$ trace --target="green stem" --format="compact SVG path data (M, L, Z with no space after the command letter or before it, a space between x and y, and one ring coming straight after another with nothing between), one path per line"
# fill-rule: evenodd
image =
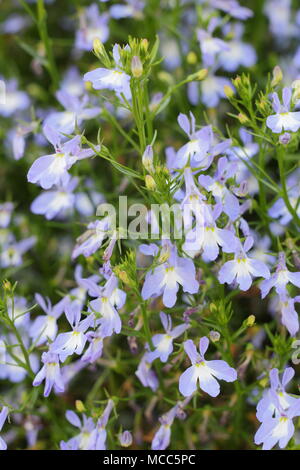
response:
M47 13L44 4L44 0L37 0L37 25L40 37L44 45L47 58L47 62L46 66L49 72L54 90L56 90L58 86L59 82L59 77L53 53L52 42L48 34L46 19L47 17Z
M286 183L286 177L284 161L284 150L282 147L278 147L277 150L277 157L279 170L280 180L282 188L282 196L286 206L288 210L292 216L294 221L296 225L300 226L300 219L296 211L291 204L290 201L288 193L288 189Z

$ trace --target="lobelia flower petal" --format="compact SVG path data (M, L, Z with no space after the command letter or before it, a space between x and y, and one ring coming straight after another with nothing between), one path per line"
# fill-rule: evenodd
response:
M196 367L197 369L196 365L193 365L186 370L186 371L181 374L179 381L179 390L182 395L186 397L190 396L193 393L197 390L197 383L198 377Z

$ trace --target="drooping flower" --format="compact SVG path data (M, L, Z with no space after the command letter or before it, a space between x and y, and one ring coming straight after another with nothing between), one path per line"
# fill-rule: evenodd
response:
M159 384L158 379L153 369L151 369L151 363L148 358L148 352L146 352L143 356L141 360L135 373L135 374L139 379L144 387L149 387L154 391L157 389Z
M282 92L282 96L283 104L281 104L277 93L275 91L273 94L273 100L272 104L275 114L267 117L266 124L274 133L280 133L283 131L288 131L297 132L300 127L300 112L294 112L290 111L292 92L291 88L285 87Z
M106 450L106 441L107 435L106 426L111 412L114 406L114 404L113 400L109 399L105 408L100 418L98 419L97 424L97 432L96 437L95 450Z
M44 352L41 359L44 364L40 370L37 374L33 382L33 386L38 386L45 380L44 396L47 397L49 396L54 386L55 392L60 393L64 391L64 386L61 375L59 363L59 359L58 355L51 352L51 350L48 352Z
M151 446L151 450L165 450L170 443L171 433L171 427L175 418L179 408L177 403L172 409L159 418L161 425L154 435Z
M271 312L280 316L281 322L286 328L291 336L295 336L299 329L299 317L297 312L295 308L295 303L300 303L300 295L293 298L286 294L282 295L277 295L271 299L269 305L269 309Z
M270 277L270 272L266 264L259 260L248 257L246 253L250 250L253 244L253 237L247 237L243 246L240 242L236 244L234 259L226 262L221 268L219 272L218 279L221 284L225 283L230 284L236 280L240 289L246 291L251 287L252 281L252 277L263 277L267 279Z
M88 332L87 333L86 335L89 342L90 343L87 349L81 358L81 360L85 362L92 363L96 361L100 356L101 358L103 347L103 340L105 336L102 332L103 329L100 324L100 326L97 330Z
M32 203L30 208L32 213L46 216L46 220L50 220L54 218L63 218L72 212L76 203L76 196L73 192L76 187L78 183L78 178L72 178L65 182L59 187L41 193Z
M161 322L165 330L165 334L157 334L153 336L152 341L155 348L154 351L149 351L147 358L150 362L154 361L156 358L160 358L161 362L166 362L173 350L173 340L185 332L189 325L185 324L178 325L172 330L172 320L170 315L166 315L163 311L160 315Z
M220 385L216 379L223 380L227 382L234 382L237 378L237 372L224 361L222 360L217 360L207 361L204 357L209 345L209 339L206 337L201 337L199 344L200 355L191 339L184 342L184 348L192 363L192 366L187 369L180 377L179 382L179 391L186 397L190 395L197 390L197 385L198 381L201 389L212 397L216 397L220 392Z

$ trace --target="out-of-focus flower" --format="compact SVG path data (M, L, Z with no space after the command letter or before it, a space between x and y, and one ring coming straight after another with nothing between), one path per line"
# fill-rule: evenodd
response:
M0 414L0 431L1 431L4 424L8 415L8 408L5 406L3 406L1 411ZM4 440L0 437L0 450L5 450L7 449L7 445Z
M97 4L93 4L81 10L79 16L79 28L76 33L75 47L80 50L88 51L93 49L93 41L97 38L104 43L108 40L109 36L109 29L108 25L109 15L106 13L100 15L99 9Z

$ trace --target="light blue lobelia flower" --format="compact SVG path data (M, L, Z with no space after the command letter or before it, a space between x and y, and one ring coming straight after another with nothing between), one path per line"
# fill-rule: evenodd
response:
M230 382L237 380L237 372L224 361L222 360L217 360L207 361L204 356L209 346L209 341L207 337L201 337L199 344L200 355L198 352L195 345L191 339L184 342L184 348L192 363L192 366L187 369L180 377L179 382L179 390L181 394L187 397L196 391L198 382L201 389L213 397L219 396L220 390L220 385L216 379L223 380Z
M283 131L288 131L297 132L300 127L300 111L294 112L290 111L292 92L291 88L285 87L282 92L282 96L283 104L281 104L277 93L275 91L272 96L273 100L272 104L275 114L267 117L266 123L267 127L271 129L275 133L280 133Z
M82 320L80 320L81 312L79 312L77 308L75 308L71 305L67 305L65 311L67 319L72 328L72 332L60 333L51 345L51 352L58 354L61 362L65 361L67 357L75 353L81 355L87 340L86 330L90 327L94 320L93 315L89 315Z
M159 384L158 379L155 373L151 367L151 363L148 359L148 352L146 352L143 356L141 360L135 373L136 377L137 376L144 387L149 387L153 391L157 390Z
M47 342L49 338L52 342L55 338L58 330L57 324L57 320L62 314L67 303L66 299L63 299L53 306L48 298L44 299L39 293L35 294L35 299L38 304L44 312L44 315L40 315L36 317L31 325L29 330L29 334L36 346L39 346Z
M179 404L176 404L172 409L159 418L161 425L154 435L151 446L151 450L164 450L168 447L170 443L171 433L171 427L179 409Z
M278 412L275 416L270 416L265 419L264 420L256 433L254 440L257 445L263 444L262 450L271 450L277 443L281 449L285 448L294 434L295 430L293 422L293 418L300 416L300 399L299 399L285 411L281 406L277 395L272 389L270 394L273 395L273 399L276 405Z
M274 416L280 416L280 411L277 407L279 401L280 406L284 411L286 410L296 403L299 399L292 396L285 391L287 384L294 378L295 372L290 366L284 370L281 381L279 375L279 371L275 368L270 371L270 382L271 388L264 391L263 398L257 403L257 411L256 415L258 420L262 422ZM274 401L274 392L279 400Z
M66 442L62 441L60 445L62 450L94 450L95 448L97 433L96 426L93 419L91 417L87 417L84 413L82 416L82 422L80 419L73 411L69 410L66 413L66 418L74 427L78 428L80 432L77 435Z
M198 293L199 288L199 284L196 278L196 272L194 264L191 259L179 257L175 246L170 245L169 257L168 257L167 261L147 273L142 290L142 296L144 300L162 295L162 299L165 306L169 308L173 307L177 299L177 293L179 289L179 285L183 286L183 291L192 294Z
M163 311L160 315L161 322L165 330L165 334L157 334L152 337L152 342L155 348L154 351L149 351L147 358L149 362L153 362L158 357L162 362L166 362L173 350L173 340L175 339L185 332L190 325L184 324L179 325L172 329L172 320L170 315L166 315Z
M72 253L72 259L74 259L81 254L86 257L90 256L98 250L101 246L103 242L109 235L109 230L111 226L111 222L109 216L103 217L103 219L88 223L87 230L83 235L77 239L77 244L76 244Z
M94 289L89 292L93 295L97 297L97 299L90 301L90 309L96 316L96 325L101 325L101 336L102 338L110 336L114 333L119 334L121 330L122 324L117 308L119 309L123 307L126 299L126 294L122 290L118 289L118 278L112 273L102 288L94 284ZM90 287L92 284L90 281L89 283Z
M231 140L228 139L223 142L216 144L213 132L211 126L206 126L199 130L196 130L196 123L195 118L192 112L190 112L190 117L182 113L179 114L177 120L179 125L189 138L189 142L185 144L177 151L175 163L175 168L182 168L186 166L190 159L190 164L192 168L198 168L202 170L205 170L209 168L213 161L214 157L225 151L231 145Z
M55 153L37 158L29 169L27 176L28 181L32 183L38 183L44 189L50 189L53 185L67 184L70 179L70 175L67 171L78 161L90 157L94 155L94 151L90 149L81 149L81 136L78 135L63 144L59 134L55 129L49 126L44 126L44 133L47 139L55 148Z
M49 396L53 387L54 387L56 393L62 393L64 390L64 385L61 374L59 362L59 358L58 354L52 353L50 348L50 351L42 353L42 358L43 366L37 374L33 382L33 386L38 386L45 380L44 396L47 397Z
M113 56L115 63L115 67L111 69L102 68L98 68L92 71L88 72L84 75L84 80L92 83L94 89L98 90L107 89L114 91L122 100L122 93L126 99L131 100L130 79L131 77L122 70L122 66L120 54L119 49L120 45L115 44L113 48Z
M235 250L235 255L234 259L226 262L220 269L218 277L220 283L222 284L226 283L231 284L236 280L241 291L246 291L252 286L252 277L263 277L267 279L270 277L270 272L266 264L259 260L248 257L246 253L250 250L253 244L253 237L247 237L243 245L239 242L237 242Z
M286 265L284 252L280 252L278 256L278 262L275 273L271 275L271 277L261 282L260 287L262 298L265 298L273 287L274 287L276 291L279 296L285 296L288 294L287 289L288 282L300 288L300 272L292 272L288 270Z
M240 214L240 207L238 198L233 194L232 190L227 187L227 180L234 177L238 170L238 166L236 162L229 162L226 156L218 159L217 170L213 177L204 174L199 176L199 183L208 191L212 193L217 203L221 203L223 211L229 217L231 221L235 221Z

